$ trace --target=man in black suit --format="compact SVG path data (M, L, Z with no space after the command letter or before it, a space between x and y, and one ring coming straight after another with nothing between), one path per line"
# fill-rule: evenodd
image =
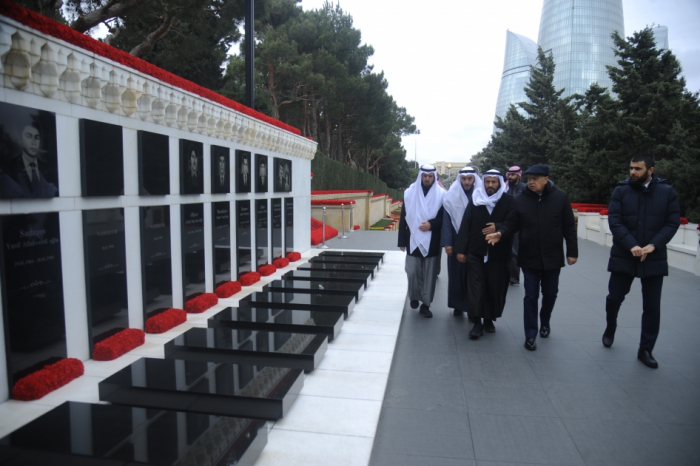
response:
M57 196L58 192L57 186L48 180L46 175L50 173L50 168L46 162L41 159L41 129L39 123L34 120L21 127L18 137L21 154L13 162L9 173L2 173L2 195L6 198L45 198Z

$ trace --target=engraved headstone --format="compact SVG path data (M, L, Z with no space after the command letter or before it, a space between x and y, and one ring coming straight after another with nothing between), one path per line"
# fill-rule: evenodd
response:
M186 302L194 296L205 292L205 268L203 204L183 204L181 207L181 228L182 248L184 301Z
M236 201L236 242L237 264L237 277L244 273L252 271L251 240L251 223L250 200L243 201Z
M168 136L144 131L138 131L139 188L139 195L166 195L170 194L169 151L169 140Z
M272 260L285 256L282 245L282 199L276 198L271 200L272 210Z
M285 230L284 243L285 253L294 252L294 198L284 198L284 214Z
M269 261L268 234L268 203L267 199L259 199L255 201L256 211L256 261L257 267L267 264Z
M212 174L211 193L230 193L230 149L225 147L211 145L211 168Z
M252 170L251 153L246 151L236 150L235 154L236 162L236 193L251 193L252 177Z
M124 194L124 173L122 127L120 126L92 120L80 119L80 135L81 177L83 196L119 196Z
M140 207L141 225L141 253L143 295L144 303L144 320L173 306L171 261L170 212L169 206Z
M267 155L256 154L255 157L256 172L256 176L255 193L263 193L268 192L269 173L268 166L269 168Z
M216 202L211 204L212 212L212 231L214 278L215 287L223 283L231 280L231 257L230 236L231 222L230 201L224 201L222 202Z
M180 194L201 194L204 192L203 187L204 182L203 165L203 143L180 139L179 143L180 157Z
M291 192L292 188L292 161L287 159L278 158L274 158L274 192Z

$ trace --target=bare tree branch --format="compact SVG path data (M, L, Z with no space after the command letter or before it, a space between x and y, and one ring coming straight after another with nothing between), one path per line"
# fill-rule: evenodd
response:
M72 28L80 32L84 33L99 24L111 19L125 14L126 12L143 3L146 0L108 0L103 6L83 15L78 17L71 25Z
M160 27L146 37L146 38L143 42L132 49L129 53L134 56L140 57L152 48L154 44L164 37L169 32L173 25L178 19L178 9L168 9L162 0L159 1L163 10L162 23Z

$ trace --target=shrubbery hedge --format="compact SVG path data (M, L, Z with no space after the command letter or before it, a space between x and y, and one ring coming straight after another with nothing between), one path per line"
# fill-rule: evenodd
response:
M360 172L329 158L320 152L317 152L311 164L311 170L314 174L311 185L311 190L345 190L349 189L368 190L372 190L376 194L388 194L394 199L403 200L403 191L389 188L386 183L374 176L367 173Z

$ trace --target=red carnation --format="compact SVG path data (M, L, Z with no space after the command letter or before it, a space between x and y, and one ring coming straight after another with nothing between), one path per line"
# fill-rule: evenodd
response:
M602 210L601 210L599 214L602 216L607 215L608 215L608 211L609 211L608 209L604 209Z
M680 224L683 225L687 225L689 223L688 219L684 217L680 217Z
M240 282L236 281L229 281L216 288L215 293L218 298L228 298L237 293L241 291L242 287Z
M204 293L190 300L185 303L185 311L188 313L201 313L205 311L218 303L218 298L216 294L212 293Z
M57 362L32 373L18 380L13 387L12 394L14 399L24 401L29 401L38 399L68 383L78 377L83 375L84 371L83 363L79 360L74 358L64 358Z
M145 334L142 330L133 328L127 328L94 345L93 352L93 359L97 361L106 361L113 360L133 349L145 343Z
M261 277L260 273L256 272L249 272L240 276L239 279L241 285L245 286L249 286L259 281Z
M277 269L274 265L266 264L265 265L258 267L258 273L262 276L269 276L275 273Z
M291 252L287 254L286 258L290 260L290 262L295 262L301 259L301 254L298 252Z
M288 266L290 262L288 258L285 258L282 257L278 258L273 261L273 265L278 269L284 268Z
M185 322L187 318L185 311L181 309L171 308L148 319L145 326L145 331L152 334L163 333Z

